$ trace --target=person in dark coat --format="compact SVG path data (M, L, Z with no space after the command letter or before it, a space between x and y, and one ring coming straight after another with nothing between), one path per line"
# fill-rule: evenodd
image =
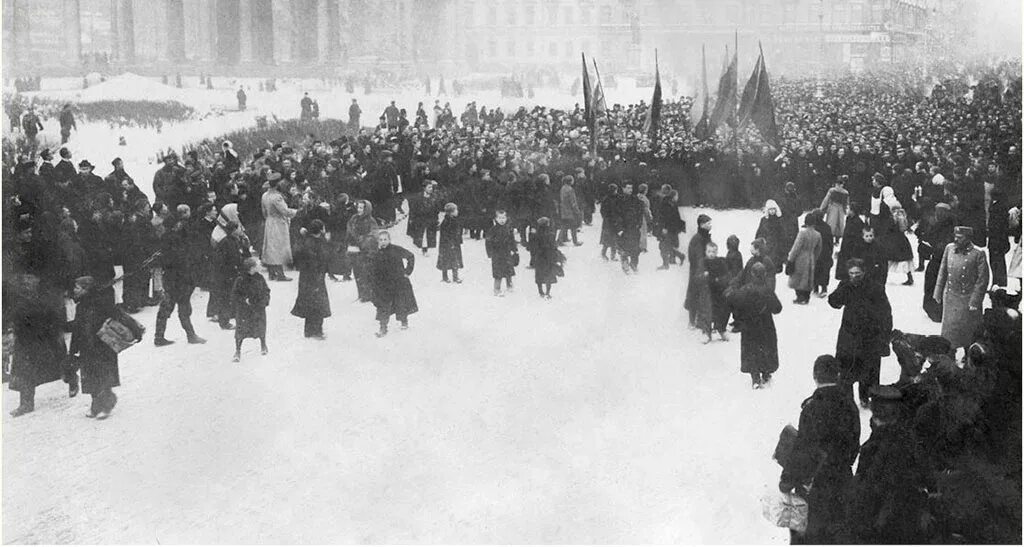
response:
M852 259L860 259L864 264L865 272L869 281L885 286L889 269L885 252L876 238L875 229L870 226L864 226L861 231L861 240L852 242L839 252L838 258L841 265L845 264ZM841 281L848 279L845 268L837 268L836 277Z
M993 287L1005 287L1007 283L1007 269L1005 256L1010 251L1009 234L1009 208L1005 193L1000 187L994 187L991 192L991 201L988 211L987 231L988 239L988 255Z
M555 234L551 226L551 221L546 217L541 217L537 222L537 229L535 233L530 239L529 243L531 255L531 262L534 266L535 280L539 294L542 298L551 299L551 285L557 284L557 278L564 274L563 265L566 259L558 248L555 238Z
M511 229L508 223L508 214L503 210L497 210L495 216L494 224L485 234L485 247L486 253L491 262L495 296L503 296L501 289L501 281L505 279L507 291L511 292L513 287L512 279L515 275L515 267L519 261L518 247Z
M845 514L845 494L852 477L852 467L858 453L860 437L860 418L858 409L849 391L840 384L841 362L831 355L821 355L814 361L813 377L817 387L812 395L802 403L796 440L788 457L782 463L783 467L779 487L782 493L795 492L808 502L807 528L803 534L791 534L791 544L834 544Z
M787 237L780 210L776 202L772 200L768 200L765 205L764 214L760 222L755 235L755 239L764 239L767 245L767 255L772 259L772 263L776 268L775 274L781 273L785 264L787 255L792 245L786 245Z
M399 321L402 329L408 329L408 316L419 310L409 277L415 269L415 255L407 250L391 243L390 233L381 230L377 235L379 248L370 266L370 273L373 286L373 302L376 308L376 319L380 325L376 335L379 339L387 334L390 316L394 314Z
M926 469L914 431L904 414L901 391L891 386L883 386L873 390L871 398L871 437L861 446L856 473L848 493L848 520L846 526L851 536L842 539L841 543L884 544L916 544L929 543L922 526L927 502L926 481L924 475Z
M655 231L659 244L659 250L664 264L657 269L662 270L667 270L672 262L673 264L678 257L680 266L685 260L685 255L678 250L680 243L678 234L685 232L686 226L679 213L678 206L678 192L672 189L666 196L659 200L655 208L654 216L655 220Z
M409 216L407 228L407 235L412 238L414 245L422 250L424 257L428 252L428 250L437 246L438 213L440 212L440 200L436 193L437 183L431 180L426 180L422 195L410 197L409 202Z
M324 237L324 223L319 220L314 220L308 229L303 229L301 247L295 254L294 261L299 274L299 282L295 305L291 311L292 315L305 319L304 328L304 337L324 340L323 319L331 316L330 303L325 280L330 261L330 248Z
M163 268L164 295L157 313L154 343L159 347L174 343L165 338L167 322L172 312L177 308L180 323L187 336L188 344L204 344L206 340L198 336L191 321L191 297L196 287L197 274L199 267L194 261L195 256L191 248L193 242L188 230L189 209L187 205L178 205L178 210L171 228L165 235L162 242L160 262Z
M830 307L844 310L837 341L836 357L843 363L843 381L846 387L858 382L858 392L861 405L867 407L870 389L879 383L881 357L889 355L890 351L889 342L892 325L892 311L883 285L868 280L864 260L850 259L845 265L848 277L827 297Z
M131 274L123 280L123 302L129 313L135 313L145 306L148 297L151 274L150 270L141 266L157 249L156 231L152 223L152 212L147 198L143 197L135 201L134 207L125 220L126 236L124 243L124 271Z
M696 302L698 309L695 322L706 337L705 344L712 341L712 333L717 331L722 341L728 340L726 333L729 315L729 308L724 293L731 280L726 259L718 256L718 245L710 241L706 244L706 252L703 261L704 272L699 274L695 279Z
M699 300L701 282L698 277L703 276L706 271L704 264L707 246L711 239L710 232L712 224L711 219L708 215L702 214L698 216L698 231L691 238L688 245L688 254L690 258L689 279L683 307L689 312L689 328L699 328L697 320L699 312L701 308Z
M439 227L439 235L437 268L442 271L442 281L446 283L451 282L462 284L458 271L463 267L462 248L462 228L459 218L459 208L453 203L447 203L444 208L445 216ZM452 277L449 281L449 269L452 273Z
M88 416L103 420L109 416L118 400L112 388L120 386L118 362L118 354L96 335L108 318L120 319L124 325L134 329L136 322L127 320L124 314L115 305L113 287L98 287L93 277L85 276L76 280L74 295L77 303L70 347L70 353L75 356L81 371L82 392L92 396L92 403ZM142 330L132 330L136 342L143 338Z
M609 184L607 194L601 202L600 213L602 217L602 224L600 240L602 247L601 255L603 259L608 259L608 250L611 249L611 260L615 260L617 252L617 226L619 219L619 205L621 198L618 185L614 184Z
M266 310L270 300L270 290L266 280L259 271L259 261L254 256L244 259L245 272L238 276L232 288L231 299L236 320L234 362L239 362L242 343L246 338L259 338L261 345L261 354L265 356L268 352L266 340Z
M954 241L955 219L949 205L944 203L939 203L934 206L934 220L927 232L923 233L921 237L927 242L927 247L930 251L927 265L925 269L924 288L922 307L932 321L938 323L942 322L942 305L934 300L934 291L939 275L942 263L941 259L947 245Z
M349 220L347 225L346 234L348 241L348 256L353 268L353 273L356 282L359 302L370 302L373 298L373 284L370 270L374 254L378 248L377 235L380 227L373 215L373 208L368 200L357 200L356 205L356 213Z
M340 193L332 206L325 224L330 237L330 242L333 249L332 254L331 266L328 275L334 281L338 281L337 275L342 275L341 281L352 281L352 266L348 258L348 245L347 228L348 222L355 214L355 207L347 193Z
M771 376L779 367L777 335L774 320L772 316L781 312L783 306L768 283L768 271L763 264L758 263L753 265L750 271L750 281L731 293L729 302L737 322L741 327L741 372L751 375L753 389L762 389L771 380Z
M644 220L644 206L640 199L633 194L633 185L627 182L623 187L623 192L618 205L619 220L617 238L623 272L627 273L631 272L636 273L638 269L638 263L641 250L642 225Z
M833 234L829 225L824 218L824 212L820 210L815 210L808 214L812 216L813 222L813 226L820 236L822 243L815 265L813 286L816 293L819 297L826 297L832 268L834 264L833 257L834 248L833 241Z
M46 290L38 275L24 274L4 276L3 290L3 313L5 325L10 327L14 335L14 346L10 374L9 389L20 393L20 404L10 415L16 417L34 411L35 391L37 386L60 380L62 376L62 366L68 357L62 329L65 323L63 304L58 291ZM76 380L71 386L73 390L72 396L78 392L78 385Z

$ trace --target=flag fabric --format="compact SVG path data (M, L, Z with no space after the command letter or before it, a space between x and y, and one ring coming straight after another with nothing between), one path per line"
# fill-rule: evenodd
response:
M589 75L585 60L585 54L581 52L582 68L582 82L584 101L585 122L588 127L591 125L592 110L591 105L592 92Z
M739 128L752 124L756 127L765 141L775 147L779 148L779 139L775 116L773 100L771 94L769 78L762 51L760 53L750 78L745 86L739 108Z
M718 94L714 109L711 114L710 119L709 130L713 132L724 121L734 128L736 124L737 88L736 82L737 64L738 60L735 51L732 58L719 79Z
M690 110L690 122L694 132L695 137L699 139L707 138L708 134L709 121L708 117L709 113L710 99L707 81L706 56L704 47L702 44L702 57L701 78L699 83L696 96Z
M596 61L594 61L595 73L597 77L597 81L592 95L591 106L594 119L605 116L607 110L607 106L599 72L597 68Z
M660 120L662 104L662 90L660 80L660 73L657 61L657 52L656 55L656 65L655 84L651 104L645 122L644 129L645 133L649 134L652 141L656 139Z

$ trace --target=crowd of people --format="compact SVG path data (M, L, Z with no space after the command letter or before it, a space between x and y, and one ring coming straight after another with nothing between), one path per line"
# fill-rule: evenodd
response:
M740 335L741 368L756 389L769 387L780 362L774 316L783 311L775 279L786 274L796 305L807 305L814 294L844 314L834 355L820 357L813 368L820 389L805 403L793 458L785 462L781 489L809 497L811 523L797 541L919 542L977 538L969 521L940 520L950 498L932 495L949 474L982 471L1020 485L1020 467L1012 467L1013 443L999 443L996 434L1020 435L1020 315L1004 300L983 311L986 292L1020 282L1020 78L1004 89L993 89L991 74L968 93L955 92L955 78L923 97L904 85L887 85L878 76L852 77L821 86L812 81L780 81L775 90L784 149L774 150L746 134L731 151L732 138L697 139L688 124L688 99L665 103L659 139L643 130L646 105L612 106L591 141L583 109L522 108L511 114L470 103L458 117L437 102L430 117L420 102L412 119L392 101L373 128L362 127L356 102L346 129L319 135L313 100L304 97L295 135L268 145L263 132L165 154L152 182L152 202L117 158L104 179L62 147L58 163L29 149L4 166L4 318L14 342L9 386L22 394L16 416L34 410L34 387L64 378L71 394L93 394L92 416L107 417L116 402L117 354L95 335L96 323L159 305L153 343L166 347L169 317L176 310L188 343L204 344L192 323L191 298L197 287L211 292L205 315L236 336L236 361L243 339L256 338L267 353L266 314L271 282L289 282L288 269L298 270L298 295L291 313L303 319L306 338L325 339L324 320L332 314L324 279L355 280L360 301L374 304L378 338L387 336L392 315L404 329L418 308L410 278L417 255L392 241L392 229L407 218L406 236L424 257L434 248L441 282L461 283L463 238L484 239L497 297L509 294L518 267L532 269L538 296L546 300L566 271L562 245L583 245L577 231L600 218L600 254L634 276L653 235L663 268L688 267L685 307L693 330L728 341L729 320ZM713 218L702 213L684 254L680 204L747 205L756 201L764 212L745 262L736 235L725 238L725 257L712 236ZM914 284L923 270L922 312L942 324L942 335L924 341L895 335L886 283ZM896 386L879 386L880 359L895 349L906 374ZM873 430L853 474L860 432L854 395L873 411ZM928 442L946 443L942 453L901 458ZM122 303L114 304L115 265L124 271ZM63 299L79 303L69 327ZM529 264L519 265L519 247L530 251ZM70 349L62 342L65 328L73 332ZM960 410L967 404L980 409L965 418ZM1016 333L1016 354L1004 334Z

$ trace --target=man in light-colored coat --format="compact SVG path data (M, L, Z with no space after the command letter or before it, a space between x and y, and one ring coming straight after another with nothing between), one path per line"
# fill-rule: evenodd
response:
M968 347L973 341L974 336L983 319L982 304L989 282L989 267L984 252L972 243L973 228L965 226L957 226L954 230L954 242L945 247L933 296L934 300L942 305L943 312L941 334L955 347Z
M812 225L813 221L811 215L806 216L804 226L798 234L790 251L787 258L789 281L789 287L795 290L796 296L795 304L807 304L814 286L815 271L817 259L821 251L822 242L820 235Z
M558 236L558 240L560 243L568 241L567 233L571 233L572 242L577 246L582 245L578 240L577 232L582 223L583 214L578 202L577 196L573 187L574 179L572 175L565 175L562 179L562 185L560 189L559 200L559 215L561 224Z
M297 214L297 210L288 207L284 194L289 183L282 179L281 173L273 172L267 176L271 186L263 196L261 202L265 222L261 261L267 266L270 280L288 281L292 279L285 276L283 268L292 261L289 225L291 219Z

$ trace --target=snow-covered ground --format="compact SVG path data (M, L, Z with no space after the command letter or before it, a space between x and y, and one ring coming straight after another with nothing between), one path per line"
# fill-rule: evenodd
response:
M434 256L419 259L412 279L422 312L411 317L411 328L376 340L372 305L356 303L353 283L329 284L334 316L326 321L327 341L304 340L301 320L289 315L297 283L273 283L268 320L270 355L260 357L255 340L247 342L241 364L231 363L232 335L203 320L207 293L193 298L199 332L210 340L205 346L188 346L173 316L168 335L179 343L156 350L151 338L121 355L120 405L105 423L85 418L89 398L67 399L65 385L55 382L39 389L36 412L16 420L4 416L4 542L149 543L784 543L788 535L761 519L759 496L777 484L779 468L770 458L781 427L797 419L801 401L812 392L811 366L815 355L832 352L841 314L817 298L808 306L794 306L781 278L782 315L777 316L782 364L770 389L755 392L739 369L739 340L701 345L699 336L685 327L685 267L656 272L657 257L644 254L639 275L628 277L598 256L598 225L584 229L582 248L567 248L567 273L548 302L537 297L530 270L519 269L517 292L503 299L491 296L489 268L481 242L466 242L464 285L441 284ZM919 307L921 288L889 285L896 327L912 332L937 333ZM712 212L716 241L736 232L746 250L757 219L753 212ZM883 383L898 376L894 357L883 363ZM148 308L139 318L152 329L156 308ZM17 406L16 394L5 391L5 412ZM690 226L703 211L683 209Z
M759 496L776 485L780 469L770 458L781 427L797 420L801 401L812 392L811 366L815 356L833 351L841 315L819 299L796 307L782 277L778 287L785 310L777 317L782 365L770 389L755 392L739 369L739 340L702 345L698 334L686 329L685 267L659 272L654 239L635 277L599 257L599 218L581 233L585 246L567 249L567 272L548 302L537 297L530 270L520 268L514 295L491 297L490 269L481 242L466 241L464 285L441 284L435 255L419 258L412 278L421 312L411 317L411 328L376 340L373 306L357 302L353 283L329 283L334 316L326 321L327 341L304 340L301 320L290 315L297 283L273 283L268 320L270 355L260 357L255 340L248 341L240 364L231 363L233 336L203 319L208 294L196 292L193 318L207 345L188 346L174 316L167 335L179 343L159 350L151 345L155 307L138 316L151 329L144 342L122 353L120 403L109 421L87 419L88 396L69 400L62 382L39 388L36 412L14 420L5 414L17 405L17 394L3 391L3 541L19 543L784 543L789 535L761 518ZM71 143L76 159L89 158L104 175L108 159L121 155L144 191L150 193L155 151L252 124L257 114L294 116L303 90L313 86L283 83L278 94L250 93L250 111L166 127L162 134L84 125ZM916 287L888 286L896 327L919 334L939 332L920 309L920 274ZM712 215L716 242L737 233L745 256L758 220L755 212L682 209L690 227L702 211ZM326 116L346 117L350 94L311 89ZM391 95L357 96L367 117L383 108ZM199 95L210 104L234 105L233 88ZM883 360L882 382L897 378L895 358ZM553 93L536 99L572 106L571 96ZM411 248L402 223L393 230L397 243ZM394 97L414 109L417 92ZM497 105L498 98L476 95L479 104ZM116 146L122 133L129 145Z

